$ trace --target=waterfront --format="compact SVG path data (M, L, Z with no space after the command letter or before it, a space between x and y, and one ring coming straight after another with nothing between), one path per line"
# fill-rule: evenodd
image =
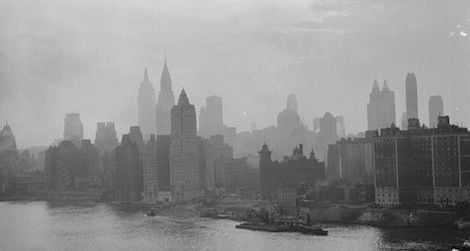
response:
M0 250L141 250L290 250L353 250L408 249L438 250L447 249L454 243L458 243L470 233L465 231L442 229L404 228L381 228L359 225L336 225L327 224L321 225L330 232L328 236L309 236L296 233L269 233L235 229L236 222L228 220L217 220L202 218L189 214L180 214L152 217L146 217L144 211L125 209L106 204L76 205L53 204L46 202L0 202Z

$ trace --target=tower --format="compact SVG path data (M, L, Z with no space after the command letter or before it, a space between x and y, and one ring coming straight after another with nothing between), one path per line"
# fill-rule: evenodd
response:
M419 118L418 115L418 107L417 86L417 81L416 77L414 73L408 73L406 77L406 109L407 117L408 119L413 118Z
M83 124L80 119L80 114L78 113L68 113L70 114L66 114L64 121L64 128L63 139L72 141L76 146L80 146L81 142L83 138Z
M218 135L223 133L223 105L222 98L215 96L211 96L206 99L206 107L202 107L200 111L199 118L199 131L200 135L204 137L208 137L211 135Z
M435 95L437 96L432 96L430 97L428 102L429 116L429 128L433 128L437 127L438 118L444 114L444 106L442 98L440 95Z
M172 197L175 202L186 201L198 198L201 194L201 184L203 169L203 142L201 138L197 137L196 130L196 117L194 105L190 104L186 93L183 88L179 97L178 104L171 109L171 134L170 157L170 182Z
M141 82L138 93L138 125L140 126L143 135L145 139L149 138L150 134L154 133L156 120L155 119L156 114L155 111L155 92L152 84L149 79L147 69L145 69L143 81Z
M260 185L261 193L264 198L269 197L272 192L271 181L271 175L272 161L271 156L272 152L268 147L266 143L264 143L261 150L258 152L260 157L259 163L260 171Z
M386 81L385 80L381 91L378 85L377 80L374 80L372 91L369 97L369 103L367 104L368 126L368 130L376 130L388 127L393 123L397 123L396 122L395 99L394 92L390 90Z
M156 131L158 135L165 135L170 134L171 130L171 110L174 104L174 95L172 91L172 84L170 74L167 66L166 57L165 59L164 66L162 71L160 85L160 90L158 99L156 107Z

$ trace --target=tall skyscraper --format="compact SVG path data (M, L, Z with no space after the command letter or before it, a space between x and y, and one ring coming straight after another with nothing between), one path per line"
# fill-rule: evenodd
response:
M115 193L115 199L122 201L140 201L142 198L143 186L142 161L139 155L139 149L136 144L132 142L129 135L123 135L121 145L116 148L114 152L115 158L115 166L113 184L113 189Z
M101 122L97 123L97 129L94 143L96 148L100 151L101 155L105 152L111 153L114 149L114 148L118 146L119 142L118 141L114 123L112 122L104 123L106 122Z
M439 94L435 96L431 96L429 99L428 105L429 113L429 127L434 128L437 126L438 118L444 114L444 106L442 98Z
M368 130L379 130L383 128L389 127L392 123L396 124L395 99L394 92L390 90L385 80L381 91L376 80L374 80L372 91L369 97L371 99L367 105L368 123Z
M81 120L80 119L80 114L78 113L70 113L65 115L64 126L63 140L69 140L73 142L76 146L80 146L81 142L83 138L83 124Z
M164 67L161 75L160 90L156 108L156 129L157 135L166 135L170 134L171 130L171 110L174 105L174 95L172 91L172 84L170 74L168 70L167 64L165 59Z
M150 134L154 133L156 125L155 126L156 120L155 118L156 114L155 108L156 103L155 98L155 92L152 84L149 79L147 69L145 69L143 81L141 82L138 93L138 124L140 127L144 138L147 139L150 137Z
M414 73L408 73L406 77L406 109L407 117L408 119L413 118L419 118L418 111L418 102L417 81L416 77Z
M222 98L215 96L211 96L206 99L206 107L202 107L200 111L199 118L199 134L204 137L208 137L211 135L215 135L222 134L224 129L223 120L223 105Z
M194 105L190 104L187 96L183 88L179 97L178 104L171 109L171 136L172 140L170 148L170 182L173 200L177 202L191 200L199 197L202 191L201 182L203 159L203 142L201 138L197 137L196 128L197 128L196 119L196 115Z
M300 121L300 117L297 111L297 103L296 96L292 94L290 95L289 95L287 100L286 107L277 117L277 126L280 131L285 134L288 134L301 127Z

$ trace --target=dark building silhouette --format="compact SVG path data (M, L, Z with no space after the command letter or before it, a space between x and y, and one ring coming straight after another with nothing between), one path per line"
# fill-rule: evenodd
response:
M206 99L206 106L201 108L199 116L199 135L203 137L208 137L211 135L219 135L223 134L224 130L223 117L223 107L222 98L215 96L211 96Z
M416 77L414 73L408 73L406 77L406 109L407 117L408 119L413 118L419 118L418 111L418 96L417 85L417 81Z
M78 113L68 113L70 114L66 114L64 121L64 127L63 140L67 140L72 141L75 145L79 147L82 139L83 139L83 124L81 120L80 119L80 114Z
M10 180L13 175L13 172L17 171L18 152L16 144L16 140L12 130L10 126L7 123L0 132L0 194L6 193L10 187Z
M99 177L102 171L99 164L99 151L91 144L90 140L82 140L80 149L72 141L64 140L57 146L52 146L46 150L44 167L46 180L46 187L51 190L67 190L87 188L88 187L101 184L100 177Z
M165 58L164 66L162 71L160 85L160 90L158 99L156 107L156 131L157 135L169 135L171 131L171 110L174 104L175 100L174 95L172 89L172 84L170 74L168 70L167 63Z
M410 204L433 204L441 206L455 205L459 202L470 201L470 196L468 192L470 188L470 134L467 129L450 124L448 116L440 116L437 128L430 128L422 127L416 118L409 120L408 130L403 131L395 127L382 129L380 136L372 137L374 144L375 190L376 195L375 200L377 204L387 207L393 207Z
M440 95L435 95L437 96L432 96L430 97L428 102L429 116L429 127L434 128L437 126L439 116L442 116L444 113L444 106L442 98Z
M158 200L157 167L157 142L154 134L150 135L150 139L145 146L145 150L143 162L143 183L144 201L152 203L156 202Z
M386 81L385 80L383 85L382 90L380 90L376 80L374 80L372 91L369 97L369 103L367 104L368 130L377 130L383 128L389 127L392 123L396 123L395 100L395 96L393 91L390 91Z
M131 126L130 129L128 136L129 134L129 139L135 144L136 144L139 150L139 154L142 160L145 151L144 148L145 146L142 133L141 134L141 130L139 126Z
M208 139L203 139L203 164L201 172L201 187L204 191L209 192L215 192L217 180L216 177L217 170L223 169L226 161L233 159L233 149L231 146L224 142L224 137L221 135L213 135Z
M156 108L155 93L153 85L149 79L147 69L145 69L143 81L141 83L138 92L138 124L141 129L143 135L145 139L149 138L151 134L155 133L156 127Z
M178 104L174 106L171 111L171 132L170 161L170 181L172 196L174 201L186 201L198 198L202 195L202 182L203 154L203 142L201 138L197 136L197 132L196 115L194 105L190 104L187 96L183 88L179 97Z
M143 184L142 165L142 161L139 153L139 149L136 143L132 142L129 135L123 135L121 145L116 148L114 154L115 160L113 180L114 184L113 185L114 199L121 201L138 201L142 200Z
M105 152L112 152L119 144L117 137L117 134L115 128L115 124L112 122L100 122L98 123L97 124L97 131L96 131L94 144L97 149L103 154Z
M277 117L277 126L280 131L284 134L289 134L293 132L301 127L300 118L300 117L297 110L297 103L296 96L292 94L288 96L286 107Z
M273 193L276 193L277 189L280 185L295 185L302 182L311 183L325 178L325 166L324 162L318 162L312 150L309 158L303 155L303 146L300 145L294 149L292 155L289 157L286 156L282 162L272 161L271 156L271 152L265 143L259 152L260 158L259 164L260 170L260 188L262 196L268 198L273 197Z
M158 135L157 138L157 179L158 191L170 191L170 155L171 135Z

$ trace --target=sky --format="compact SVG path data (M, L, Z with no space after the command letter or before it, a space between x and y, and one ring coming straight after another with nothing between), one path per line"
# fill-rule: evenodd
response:
M428 98L432 95L443 96L445 113L451 116L451 122L470 127L470 1L422 0L413 1L341 0L309 0L291 1L269 0L156 0L104 0L100 1L2 0L0 4L0 124L9 123L14 131L19 147L48 145L62 136L65 113L79 112L85 128L85 138L94 139L97 121L115 121L119 137L137 123L137 92L146 66L157 93L165 52L176 98L183 86L198 113L209 95L220 95L224 101L224 123L229 126L236 126L239 131L248 130L250 123L255 120L259 128L275 125L277 113L285 109L288 94L297 94L299 112L304 124L311 128L313 118L322 116L326 112L344 116L347 133L356 133L367 129L366 107L374 78L381 84L386 80L395 97L398 125L405 106L405 77L409 71L417 75L419 115L422 123L428 124Z

